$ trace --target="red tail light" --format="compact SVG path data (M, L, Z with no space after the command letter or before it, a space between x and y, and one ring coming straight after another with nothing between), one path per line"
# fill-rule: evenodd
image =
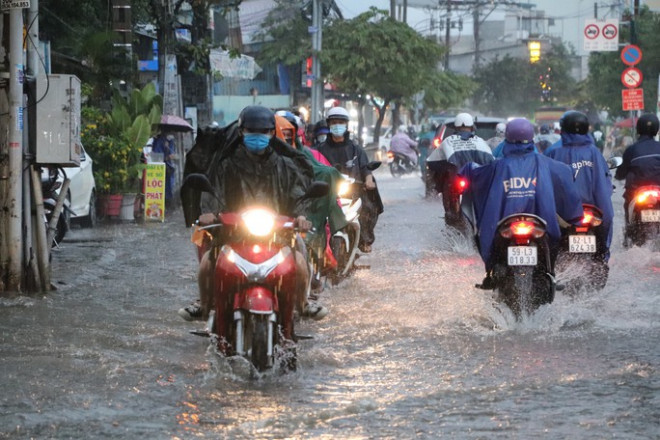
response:
M655 189L651 190L646 190L636 195L636 203L640 204L647 203L651 204L655 204L660 197L660 191Z
M508 239L513 238L518 239L515 241L527 241L531 238L540 238L545 234L545 230L541 227L538 227L534 222L525 220L519 220L511 222L507 227L500 230L500 235L504 238Z
M441 144L442 142L440 138L439 137L435 137L437 138L434 138L433 143L434 148L438 148Z
M387 154L388 159L393 159L394 157L394 153L392 151L388 151Z
M519 221L512 223L510 227L511 231L514 236L530 236L534 230L534 224L530 222L522 221Z
M466 190L468 186L468 182L466 178L462 177L457 177L455 182L455 186L458 193L461 194Z
M602 219L598 216L592 211L588 209L585 209L582 221L582 225L589 225L593 227L599 226L602 222Z

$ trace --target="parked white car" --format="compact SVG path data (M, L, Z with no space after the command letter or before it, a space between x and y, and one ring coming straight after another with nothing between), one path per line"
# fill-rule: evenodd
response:
M71 220L79 223L84 227L94 227L97 223L95 179L93 173L93 160L82 147L79 167L68 167L63 169L67 176L71 181L67 196L70 202L71 216ZM63 181L64 177L61 170L58 180Z

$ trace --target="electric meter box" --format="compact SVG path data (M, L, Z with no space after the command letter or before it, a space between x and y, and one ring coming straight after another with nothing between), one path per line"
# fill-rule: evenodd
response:
M55 74L39 76L37 94L38 96L45 94L37 104L36 139L36 163L43 164L58 164L65 167L80 166L81 142L80 138L81 128L81 82L75 75Z

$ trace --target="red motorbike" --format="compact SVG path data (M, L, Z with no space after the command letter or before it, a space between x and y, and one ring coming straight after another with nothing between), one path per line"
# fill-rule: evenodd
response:
M227 356L238 355L249 359L258 371L264 371L274 366L278 359L285 368L295 369L296 365L294 322L294 309L303 310L305 297L296 297L296 250L301 248L299 233L292 218L279 215L261 207L251 207L239 213L220 213L218 223L196 228L196 233L205 235L205 242L214 250L216 259L214 281L214 311L209 320L207 331L215 336L218 350ZM214 192L205 176L191 174L183 185L195 182L207 192ZM318 197L327 193L327 184L315 182L304 197Z

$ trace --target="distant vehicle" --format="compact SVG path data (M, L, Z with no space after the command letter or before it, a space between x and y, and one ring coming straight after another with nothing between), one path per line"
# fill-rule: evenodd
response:
M535 112L534 116L535 118L535 124L539 127L544 124L547 124L548 126L553 127L554 123L559 121L564 113L570 109L567 107L539 107Z
M374 140L375 126L368 127L363 127L362 141L365 151L369 157L370 160L384 160L389 149L392 136L392 128L389 126L381 126L378 145L375 145Z
M93 173L93 160L85 151L81 146L80 161L80 166L65 168L64 171L66 175L71 181L68 192L68 197L70 202L71 216L71 220L79 223L84 227L94 227L97 223L95 179ZM61 170L57 181L63 181L64 177Z
M477 136L481 137L482 139L487 140L494 136L496 132L496 127L498 123L505 123L508 121L504 118L490 117L476 117L474 118ZM436 133L430 148L435 149L439 147L444 139L455 133L454 122L455 117L447 118L437 129Z

